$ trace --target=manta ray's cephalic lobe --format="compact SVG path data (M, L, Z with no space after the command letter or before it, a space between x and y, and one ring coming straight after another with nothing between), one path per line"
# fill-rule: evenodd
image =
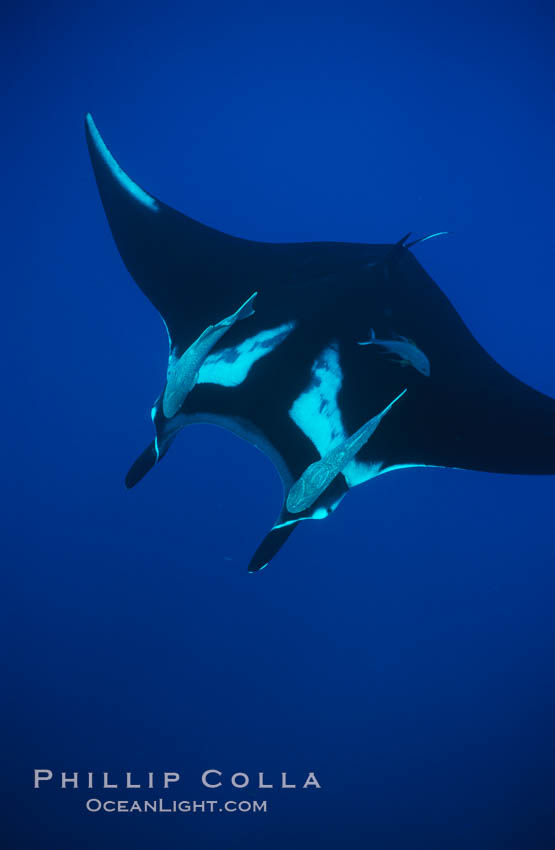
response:
M132 277L163 318L170 339L169 378L151 412L156 436L130 469L125 482L131 488L165 455L177 433L191 422L213 422L234 431L264 451L276 465L284 486L284 501L278 519L253 556L248 570L255 571L265 567L300 521L323 518L333 511L350 488L394 469L417 466L438 466L508 473L555 474L555 401L517 380L492 359L471 334L451 304L402 240L393 244L359 244L324 242L272 244L232 237L197 222L162 203L135 184L117 164L88 114L85 121L87 142L102 202L119 252ZM286 498L312 464L326 463L325 490L313 486L313 500L304 511L289 513ZM358 430L386 410L386 415L354 457L341 449ZM368 339L370 328L376 344L358 344ZM183 386L179 385L180 370L188 375Z

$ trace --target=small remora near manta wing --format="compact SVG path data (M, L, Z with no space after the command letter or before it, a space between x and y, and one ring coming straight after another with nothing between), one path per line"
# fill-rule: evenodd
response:
M168 369L166 387L163 396L163 413L168 419L173 417L182 406L187 396L196 384L200 369L214 346L236 322L254 315L254 310L252 303L259 293L255 292L231 315L205 329L195 342L185 351L177 361L171 357Z
M259 243L226 235L180 214L139 187L115 162L90 117L86 117L86 133L93 169L112 233L127 269L164 319L176 357L183 353L217 315L228 315L255 290L260 291L260 306L250 322L239 323L228 332L238 357L251 346L251 333L261 340L273 329L286 326L292 331L275 346L258 345L252 367L234 370L234 363L223 363L228 370L226 381L199 384L187 400L183 426L193 420L221 423L262 448L278 468L286 491L315 458L312 437L293 421L289 412L317 395L307 391L313 367L324 349L337 351L341 373L340 390L332 392L334 380L317 387L322 406L299 421L315 420L316 433L332 433L338 424L349 434L405 385L410 388L404 403L394 409L357 458L357 472L350 487L388 469L419 465L455 467L496 472L535 474L555 474L555 402L507 373L480 346L448 300L406 246L338 243ZM356 344L370 325L377 327L391 320L427 354L434 368L425 382L412 370L399 370L378 362ZM279 521L281 527L270 533L258 552L273 558L282 540L281 532L293 518L283 508ZM131 487L154 465L156 452L151 445L129 471L128 482Z
M392 359L397 361L400 366L410 365L422 374L429 377L431 370L429 360L423 351L418 347L414 341L408 339L402 335L394 334L392 339L384 339L376 338L375 331L371 328L369 334L369 339L357 342L361 346L368 346L375 345L383 349L386 354Z

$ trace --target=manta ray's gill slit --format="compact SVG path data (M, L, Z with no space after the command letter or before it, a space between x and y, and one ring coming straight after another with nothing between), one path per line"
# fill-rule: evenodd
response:
M114 177L119 184L126 190L138 201L155 211L159 211L159 205L157 201L134 182L123 170L119 165L107 147L99 133L92 117L89 112L86 116L86 122L97 150Z
M296 322L288 322L274 328L262 331L252 337L247 338L236 346L222 349L207 356L199 371L197 383L214 384L229 387L239 386L246 378L253 365L263 357L269 354L285 340L296 326Z

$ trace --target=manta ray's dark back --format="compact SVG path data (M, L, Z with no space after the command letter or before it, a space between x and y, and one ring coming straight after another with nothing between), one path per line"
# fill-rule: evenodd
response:
M122 171L104 144L90 116L86 118L86 135L95 176L112 233L127 269L167 324L172 358L179 359L207 329L234 312L257 291L254 315L233 324L201 364L198 380L177 416L168 420L155 405L156 438L130 471L127 482L131 487L164 455L179 429L193 421L216 422L240 434L266 452L278 467L286 493L308 468L382 410L406 390L355 457L316 500L307 515L292 515L284 504L276 524L255 556L253 569L263 567L300 520L323 517L333 510L350 487L390 470L408 466L442 466L498 472L532 474L555 474L555 401L519 381L494 361L474 338L450 303L403 242L386 245L339 243L262 243L229 236L184 216L145 192ZM418 365L429 362L429 373Z

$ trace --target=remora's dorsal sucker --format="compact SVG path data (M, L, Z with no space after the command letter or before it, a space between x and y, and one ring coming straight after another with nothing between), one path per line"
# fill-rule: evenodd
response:
M169 419L173 417L181 407L190 391L195 386L200 368L213 347L236 321L247 318L255 313L252 303L258 293L254 292L234 314L223 319L215 325L208 326L198 338L183 354L178 360L170 358L167 375L167 383L163 397L163 414Z
M305 471L299 480L292 486L287 498L287 510L294 515L308 509L356 455L368 441L377 428L383 418L400 398L407 392L405 388L399 395L378 414L368 421L351 436L334 448L320 460L310 465Z

